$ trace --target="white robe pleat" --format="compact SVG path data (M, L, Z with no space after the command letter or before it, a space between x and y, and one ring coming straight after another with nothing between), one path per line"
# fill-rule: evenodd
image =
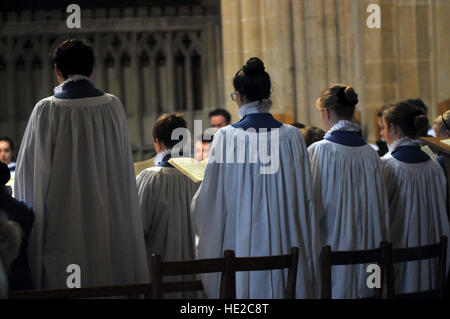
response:
M210 157L203 182L193 200L192 207L199 233L198 258L215 258L223 256L224 250L234 250L237 257L266 256L290 253L291 247L295 246L299 248L299 264L296 291L297 298L318 298L320 293L320 275L318 263L320 250L319 241L318 224L314 210L310 172L310 166L303 137L296 127L284 125L279 129L279 159L273 159L279 163L279 168L274 174L261 174L261 163L217 163ZM275 270L275 271L241 272L236 273L236 282L237 298L285 298L287 270ZM216 132L210 154L214 154L219 150L228 155L236 145L245 145L245 150L255 156L260 150L260 146L251 143L248 135L256 134L260 136L273 133L245 133L240 129L229 126ZM218 298L220 275L215 274L202 275L203 283L208 298ZM270 149L271 138L267 138L268 144Z
M153 254L160 255L163 261L177 261L192 260L196 259L196 252L194 240L195 235L193 225L190 214L190 205L193 197L200 184L194 182L174 168L168 167L152 167L141 172L137 177L138 197L141 208L148 260L150 276L151 276L151 259ZM163 279L168 281L187 280L194 280L194 276L184 276L182 277L169 277ZM165 297L193 297L193 293L165 295Z
M133 170L133 163L128 136L127 123L124 107L116 97L106 94L100 97L66 100L50 97L42 100L35 106L28 123L18 156L15 189L16 197L33 206L35 221L33 231L30 237L30 266L36 288L67 288L66 281L69 275L66 271L68 266L74 264L80 267L81 287L141 283L149 281L143 231L137 197L136 183Z
M357 147L351 147L331 142L326 139L311 145L308 149L311 162L316 210L320 218L321 245L329 245L333 251L348 251L378 248L381 241L389 240L389 219L387 198L382 176L381 163L376 152L368 145ZM350 266L332 266L332 297L338 299L373 297L373 292L366 285L367 278L371 273L366 272L367 265L354 265Z
M391 239L394 248L405 248L435 244L439 242L441 236L449 236L449 223L446 206L447 196L447 183L443 170L436 161L432 160L421 163L407 163L400 161L390 155L383 158L383 171L388 193L390 208ZM407 293L433 289L437 289L435 284L437 267L437 260L426 260L406 263L398 263L394 265L396 281L395 286L396 293ZM449 267L450 246L447 255L447 274Z

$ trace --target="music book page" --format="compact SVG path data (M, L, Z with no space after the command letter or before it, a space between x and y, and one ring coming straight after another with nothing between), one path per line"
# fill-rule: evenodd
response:
M441 140L440 142L450 146L450 139L443 139L445 140Z
M168 162L181 172L192 180L197 183L203 181L204 174L206 169L208 159L206 159L200 162L192 158L182 157L180 158L171 158Z

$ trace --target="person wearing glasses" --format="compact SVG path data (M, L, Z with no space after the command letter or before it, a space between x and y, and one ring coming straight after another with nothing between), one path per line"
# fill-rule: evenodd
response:
M204 179L192 202L192 210L199 234L198 258L213 258L222 257L224 250L233 249L238 257L261 256L288 254L293 246L299 247L299 261L296 294L296 298L315 298L319 296L320 278L318 263L320 251L318 225L314 210L309 161L304 140L297 127L285 125L275 120L270 111L272 103L270 99L271 87L270 77L262 61L257 58L251 58L236 74L233 81L235 91L231 95L239 109L240 122L224 127L215 133ZM236 298L285 298L287 271L283 270L270 271L240 272L236 273ZM220 275L216 274L202 275L203 284L207 298L218 298ZM270 150L270 158L263 155L266 150Z
M378 248L381 241L389 239L389 226L388 203L382 176L381 162L377 153L360 135L360 125L352 121L358 100L358 95L352 87L344 84L335 84L323 91L316 103L326 133L323 140L312 144L308 149L311 162L316 211L320 219L320 226L321 244L331 246L332 251L352 251ZM339 299L352 299L369 297L373 296L373 289L369 289L366 284L368 275L363 265L333 267L332 274L333 279L332 288L332 297Z
M389 106L383 110L383 125L381 133L389 145L390 155L382 158L384 178L389 200L390 212L390 231L393 248L405 248L435 244L439 242L440 236L449 236L449 223L446 206L447 198L445 174L436 162L421 150L420 143L418 139L428 127L428 120L423 110L412 104L408 100L399 102ZM437 264L436 260L401 263L395 265L396 278L395 289L396 293L407 293L425 290L438 289L435 285Z

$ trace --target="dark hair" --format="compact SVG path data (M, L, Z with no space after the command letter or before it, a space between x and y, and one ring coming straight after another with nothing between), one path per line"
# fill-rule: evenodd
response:
M319 102L321 106L330 110L333 110L339 118L349 120L351 120L353 116L355 111L355 107L358 102L358 96L353 88L350 86L342 84L334 84L329 88L323 91L319 98Z
M254 57L249 59L246 63L236 74L233 80L233 85L235 90L247 98L249 102L258 101L265 99L270 97L271 91L271 82L269 74L265 71L265 67L263 62L257 57Z
M0 186L4 186L10 179L10 171L7 165L2 162L0 162Z
M173 131L178 128L187 128L187 124L185 120L181 114L172 113L170 114L164 114L158 118L153 128L153 136L154 140L158 139L160 141L169 149L173 148L179 141L177 140L172 140L171 136Z
M294 122L296 123L290 124L293 126L300 129L303 128L307 127L303 124L298 122Z
M410 138L415 139L421 136L421 133L428 128L428 120L423 111L423 109L418 108L414 105L409 103L406 101L401 101L387 107L383 112L383 117L387 125L392 124L396 125L403 131L404 135Z
M210 112L209 115L210 118L214 116L222 116L224 117L227 124L230 124L231 120L231 115L227 110L219 108L220 109L216 109Z
M406 102L413 105L420 110L422 110L425 116L426 115L428 114L428 108L422 99L418 98L414 99L408 99L404 102Z
M307 148L308 147L312 144L321 140L323 140L325 133L326 132L317 127L313 126L309 126L307 127L301 128L300 131L304 137Z
M1 137L0 140L0 142L4 141L9 143L9 146L11 150L11 152L14 152L14 146L13 142L10 137L4 136L6 137Z
M53 52L52 57L52 61L59 71L61 72L64 79L67 79L69 75L80 74L80 75L89 76L92 74L94 62L94 53L92 48L80 40L74 39L69 39L61 43Z

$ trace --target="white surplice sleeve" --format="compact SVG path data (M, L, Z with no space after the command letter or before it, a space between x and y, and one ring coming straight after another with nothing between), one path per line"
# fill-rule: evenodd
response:
M222 238L223 234L226 216L226 203L224 194L225 190L223 186L225 184L224 171L225 171L217 161L214 161L214 156L220 156L220 151L224 155L225 144L223 131L219 131L215 134L210 153L211 155L208 161L203 181L196 193L192 201L191 211L196 234L204 241L211 242L207 237L213 234L217 238ZM214 240L218 245L208 245L209 249L209 253L218 257L222 257L222 240ZM209 225L217 225L217 229L212 230ZM204 226L208 228L206 232L202 232Z
M157 211L159 201L160 201L159 195L158 182L158 175L144 169L137 177L136 182L137 180L138 199L141 211L142 219L142 224L144 231L144 236L151 230L151 226L153 223L153 219L156 209Z
M14 185L15 197L33 207L34 212L43 212L49 185L54 141L53 121L50 117L49 109L52 107L49 99L44 99L37 104L34 109L29 120L20 148L17 161L15 181ZM35 214L35 220L33 230L30 236L29 249L29 257L30 267L33 279L36 286L41 286L42 280L41 276L42 270L42 265L41 261L43 241L43 224L44 216L41 214ZM40 185L38 189L34 185Z

